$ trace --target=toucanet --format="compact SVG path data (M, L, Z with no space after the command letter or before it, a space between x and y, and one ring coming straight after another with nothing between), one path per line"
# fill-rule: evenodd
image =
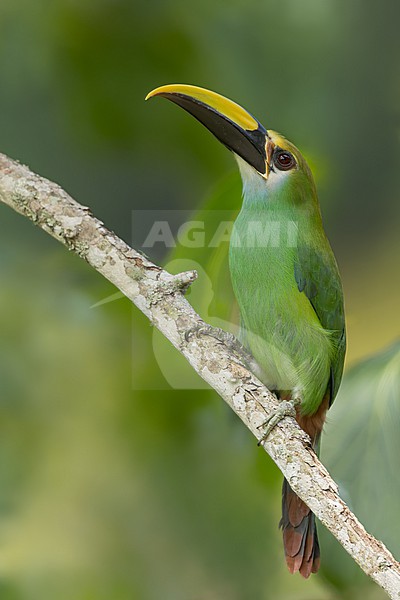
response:
M191 85L174 84L158 87L146 97L162 96L179 105L197 119L234 154L239 165L243 183L243 201L241 210L234 224L230 241L229 264L234 293L240 310L241 341L256 360L258 375L269 389L275 392L285 406L291 406L299 425L311 438L314 449L318 452L320 436L327 411L336 396L341 381L346 347L345 321L341 280L333 253L324 231L316 188L310 168L299 150L280 134L265 128L249 113L236 103L214 92ZM305 578L317 571L321 560L314 515L284 479L282 494L282 517L280 522L287 565L291 573L299 571Z

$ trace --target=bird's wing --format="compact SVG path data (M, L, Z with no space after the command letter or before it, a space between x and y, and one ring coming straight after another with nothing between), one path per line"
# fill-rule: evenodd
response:
M336 349L332 362L330 388L331 393L330 404L332 403L337 393L342 376L344 359L346 348L345 318L344 314L343 295L340 277L334 257L330 252L322 254L310 246L300 246L297 250L297 255L295 263L294 274L299 291L305 294L312 306L322 326L332 332L332 340Z

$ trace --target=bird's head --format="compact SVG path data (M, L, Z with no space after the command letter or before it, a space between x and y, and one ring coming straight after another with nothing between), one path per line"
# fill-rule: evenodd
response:
M245 188L257 190L261 189L268 193L278 189L283 191L297 189L309 196L309 191L315 192L313 177L307 163L297 148L282 136L274 131L268 130L248 112L236 103L214 92L196 86L181 84L173 84L159 87L147 94L146 100L155 96L165 97L180 106L196 118L221 142L234 153L238 161Z

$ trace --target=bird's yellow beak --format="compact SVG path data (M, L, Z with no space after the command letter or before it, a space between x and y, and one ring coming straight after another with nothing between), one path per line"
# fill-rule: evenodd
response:
M267 131L250 113L234 102L214 92L196 86L180 84L173 84L159 87L152 91L146 96L146 100L156 96L162 96L177 104L191 114L216 136L223 144L242 158L260 173L265 174L267 169L266 158Z

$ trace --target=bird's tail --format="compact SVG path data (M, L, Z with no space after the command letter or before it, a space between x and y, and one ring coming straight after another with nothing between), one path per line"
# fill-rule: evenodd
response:
M283 483L282 494L282 517L279 525L282 529L283 533L283 537L284 549L287 565L291 573L299 572L303 577L308 578L310 574L318 571L320 564L320 551L314 515L309 508L293 491L285 479Z

